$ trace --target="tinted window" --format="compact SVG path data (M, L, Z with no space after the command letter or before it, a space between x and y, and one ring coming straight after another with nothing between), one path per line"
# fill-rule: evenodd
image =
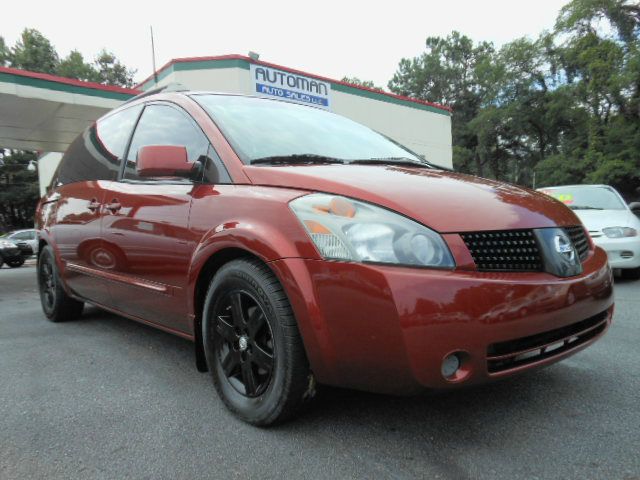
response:
M10 236L11 239L16 240L28 240L32 239L32 235L29 231L25 231L23 232L19 232L14 234Z
M205 163L204 161L203 178L203 182L210 184L225 184L232 183L229 175L223 163L213 148L210 145L207 156Z
M264 157L309 154L331 157L346 160L363 160L373 158L403 157L420 162L421 160L411 152L376 132L347 118L320 109L284 102L241 96L201 94L193 96L207 111L225 135L244 162L249 163L253 160Z
M186 147L189 161L194 162L206 158L209 146L208 140L204 134L187 114L169 105L155 104L146 107L137 126L128 152L124 178L131 179L139 179L135 170L138 152L141 147L149 145L173 145Z
M96 131L98 140L109 154L114 158L122 159L132 130L138 117L141 107L139 106L122 111L98 121Z
M77 137L67 150L63 157L57 173L57 183L65 184L82 181L99 180L113 180L117 178L126 143L141 110L142 106L135 106L118 112L100 120Z

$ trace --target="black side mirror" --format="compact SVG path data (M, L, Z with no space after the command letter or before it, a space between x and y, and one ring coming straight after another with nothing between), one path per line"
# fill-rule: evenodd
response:
M640 217L640 202L633 202L629 204L629 208L631 209L633 213L639 217Z

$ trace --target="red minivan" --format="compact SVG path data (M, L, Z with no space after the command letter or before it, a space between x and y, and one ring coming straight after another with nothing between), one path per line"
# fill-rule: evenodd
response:
M390 139L348 119L318 108L240 95L162 90L136 97L88 127L69 147L37 212L40 247L37 273L44 313L52 322L77 318L86 302L194 341L197 369L211 372L217 390L227 407L242 419L256 425L268 425L289 418L320 384L399 394L469 385L494 380L563 359L599 339L610 325L613 309L612 276L604 251L594 245L573 211L551 197L520 187L442 170Z

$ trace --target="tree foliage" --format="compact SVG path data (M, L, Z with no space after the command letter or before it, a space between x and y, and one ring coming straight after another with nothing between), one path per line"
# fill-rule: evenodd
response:
M378 90L382 90L382 88L376 85L373 81L369 80L361 80L360 78L356 77L352 77L344 76L341 81L344 82L352 84Z
M0 232L14 228L33 227L34 208L39 196L37 171L28 169L30 162L37 160L35 152L7 151L7 154L0 155Z
M133 87L135 71L128 68L120 62L114 54L104 49L96 56L93 62L87 62L79 51L73 50L65 57L61 59L50 41L36 29L25 29L16 43L12 48L6 46L4 39L0 36L0 66L8 65L12 67L37 72L58 75L64 77L116 86Z
M99 78L96 69L92 64L85 62L84 58L81 53L76 50L72 50L68 56L61 60L56 70L57 74L63 77L72 78L85 81L98 82Z
M59 62L59 58L57 53L51 42L38 31L34 29L25 29L13 48L11 59L11 66L14 67L35 72L48 73L55 73Z
M0 35L0 66L5 66L9 63L11 56L11 51L6 45L4 38Z
M109 85L117 85L125 87L134 87L133 76L136 72L129 69L120 62L117 59L114 54L103 49L96 58L95 62L98 80L101 83Z
M637 195L640 182L640 5L627 0L571 0L560 12L553 32L545 32L534 40L523 38L514 40L498 49L489 42L476 43L456 31L446 37L427 37L425 52L416 58L401 60L388 88L395 93L449 105L453 108L452 127L455 169L532 186L537 186L568 183L606 183L614 185L630 196Z

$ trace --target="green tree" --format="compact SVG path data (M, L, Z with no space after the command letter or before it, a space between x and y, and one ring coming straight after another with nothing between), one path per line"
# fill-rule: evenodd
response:
M481 155L478 147L480 140L478 133L469 124L480 112L483 107L493 104L495 99L494 78L500 75L500 70L494 66L495 50L492 44L484 42L475 45L471 39L457 32L453 32L447 37L427 37L426 42L426 52L412 59L403 58L388 86L391 91L397 94L447 105L453 107L452 128L453 144L457 147L454 151L454 168L464 171L485 175L486 156Z
M37 157L34 152L10 151L0 149L3 153L0 162L0 228L7 230L13 228L31 227L33 224L34 210L39 197L38 179L36 171L28 169L30 162L35 161Z
M96 59L95 64L97 68L98 78L98 82L108 85L113 85L125 87L134 87L134 82L133 77L136 71L129 69L118 60L113 53L103 50Z
M446 37L428 37L424 54L412 59L402 59L388 87L395 93L446 104L453 108L452 126L454 167L460 170L532 186L536 178L536 186L567 183L610 183L629 195L639 194L640 174L640 4L627 0L572 0L560 11L554 32L543 32L538 39L517 39L496 50L492 44L484 42L476 43L456 32Z
M93 65L85 62L81 53L76 50L72 50L59 64L57 68L57 74L64 77L87 81L98 82L100 79L97 71Z
M564 161L558 162L556 175L571 172L582 182L612 184L631 195L640 183L640 93L640 5L624 0L573 0L561 10L555 29L564 40L559 49L561 66L566 73L567 83L566 87L574 97L574 110L581 111L584 119L580 129L576 128L564 137L559 152ZM540 164L541 173L548 169L546 160ZM610 28L603 28L603 22L607 22ZM580 172L574 172L577 164Z
M55 49L48 39L35 29L24 29L19 39L14 46L11 61L11 66L29 71L55 74L59 63L59 58Z
M376 85L373 81L367 80L361 80L360 78L356 77L352 77L344 76L341 81L352 84L369 88L379 90L383 90L382 88Z
M11 61L12 56L11 51L6 45L4 38L0 35L0 66L4 66L8 65Z

